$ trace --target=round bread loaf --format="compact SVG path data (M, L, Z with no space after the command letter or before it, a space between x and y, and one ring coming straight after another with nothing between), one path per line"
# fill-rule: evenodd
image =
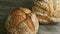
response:
M55 24L60 23L60 0L38 0L36 1L35 1L33 5L32 10L35 14L37 14L38 19L41 24Z
M12 34L36 34L38 30L39 24L38 25L38 20L35 14L30 12L32 11L27 8L23 8L19 7L21 8L17 8L10 13L6 21L5 26L5 27L9 33L10 32Z

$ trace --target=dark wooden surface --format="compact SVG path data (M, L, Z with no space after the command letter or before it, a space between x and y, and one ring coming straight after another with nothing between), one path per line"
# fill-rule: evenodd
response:
M0 34L7 34L5 29L4 26L5 21L9 13L17 7L27 7L31 9L32 7L32 5L35 0L0 0ZM39 29L38 34L60 34L60 25L40 25Z

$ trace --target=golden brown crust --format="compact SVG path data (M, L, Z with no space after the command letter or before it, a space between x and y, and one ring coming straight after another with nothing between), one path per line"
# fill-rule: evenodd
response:
M48 17L39 15L37 15L37 17L41 24L50 24L52 21L49 20Z
M60 0L36 0L38 1L34 2L32 9L32 11L38 15L39 15L38 18L40 22L42 18L42 21L46 23L46 24L49 23L56 22L54 23L60 22L60 11L59 13L60 9L59 11L60 7ZM54 21L55 18L56 21ZM45 16L45 14L46 14L46 15ZM41 21L41 23L42 23L42 22Z
M13 21L13 28L15 28L19 23L20 22L26 19L26 15L24 14L28 14L32 12L27 8L16 8L11 15L13 15L14 20Z
M26 25L28 26L31 31L35 31L35 28L33 23L31 19L32 18L27 17L27 20L25 20Z
M14 18L12 24L13 22L13 28L14 28L22 21L26 19L26 16L24 12L19 8L19 9L12 13L13 17Z
M5 26L7 30L8 31L13 34L36 34L38 30L38 26L37 28L38 24L38 22L33 22L33 21L31 17L31 16L35 17L35 18L32 18L34 19L38 21L39 20L35 19L36 18L37 18L37 17L33 15L29 9L25 8L19 8L15 9L12 13L10 13L6 22ZM36 23L36 24L35 25L35 23ZM37 25L37 26L36 27L36 25Z

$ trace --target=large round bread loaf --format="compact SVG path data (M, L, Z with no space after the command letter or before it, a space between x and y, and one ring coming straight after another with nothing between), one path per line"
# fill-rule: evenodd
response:
M60 0L38 0L34 2L32 9L33 12L37 14L38 20L39 20L41 24L50 24L54 23L52 24L60 23Z
M18 8L16 9L10 13L6 21L5 26L8 32L10 32L12 34L36 34L38 30L39 24L38 25L38 20L35 14L34 13L30 13L32 12L27 8Z

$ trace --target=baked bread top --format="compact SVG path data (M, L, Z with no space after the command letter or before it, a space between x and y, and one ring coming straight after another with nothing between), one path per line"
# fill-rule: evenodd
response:
M21 8L17 8L10 13L6 21L5 26L8 32L10 32L12 34L36 34L38 30L39 24L38 25L38 20L35 14L30 12L32 11L27 8L23 8L19 7Z
M33 12L41 16L43 16L39 19L42 19L42 17L44 17L43 20L45 20L45 17L47 17L47 21L52 22L60 22L60 0L38 0L34 2L32 9ZM42 22L43 22L44 21L42 21ZM40 21L41 21L41 20L40 20Z

